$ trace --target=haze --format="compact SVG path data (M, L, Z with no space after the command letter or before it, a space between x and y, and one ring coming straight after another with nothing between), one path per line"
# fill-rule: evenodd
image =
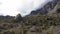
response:
M40 6L42 6L40 5L44 3L48 0L0 0L0 15L6 15L15 16L19 13L23 16L28 15L31 11L36 9Z

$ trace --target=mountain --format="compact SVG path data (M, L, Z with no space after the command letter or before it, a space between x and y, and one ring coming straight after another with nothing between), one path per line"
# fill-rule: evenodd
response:
M60 34L60 0L54 0L54 1L49 2L43 6L42 8L32 11L31 14L27 16L23 17L19 14L17 16L8 16L8 15L7 16L2 16L2 15L0 15L0 34ZM50 15L49 16L45 14L48 14L48 13L51 14L51 16ZM33 15L33 16L30 16L30 15ZM53 13L54 11L55 13ZM52 14L51 13L52 13Z
M39 14L46 15L47 14L54 9L57 4L58 4L60 0L55 0L51 1L47 3L41 8L39 8L35 10L31 11L30 15L34 15Z

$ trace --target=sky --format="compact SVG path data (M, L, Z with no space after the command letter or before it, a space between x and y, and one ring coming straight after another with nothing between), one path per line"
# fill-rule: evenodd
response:
M6 15L15 16L19 13L23 16L28 15L31 11L36 9L40 6L42 5L40 4L44 4L43 3L47 1L45 0L0 0L0 15Z

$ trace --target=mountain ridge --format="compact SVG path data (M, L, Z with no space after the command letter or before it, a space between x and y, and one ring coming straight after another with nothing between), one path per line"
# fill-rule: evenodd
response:
M28 15L33 15L40 14L45 15L49 13L49 11L53 10L56 5L57 5L60 0L55 0L51 1L46 4L41 8L39 8L36 10L30 11L32 12Z

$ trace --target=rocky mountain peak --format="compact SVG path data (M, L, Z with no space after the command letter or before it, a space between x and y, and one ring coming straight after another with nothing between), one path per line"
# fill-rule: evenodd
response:
M54 9L54 8L60 0L55 0L51 1L45 4L42 8L37 8L39 9L34 10L29 14L31 15L41 14L44 15L48 13L48 12Z

